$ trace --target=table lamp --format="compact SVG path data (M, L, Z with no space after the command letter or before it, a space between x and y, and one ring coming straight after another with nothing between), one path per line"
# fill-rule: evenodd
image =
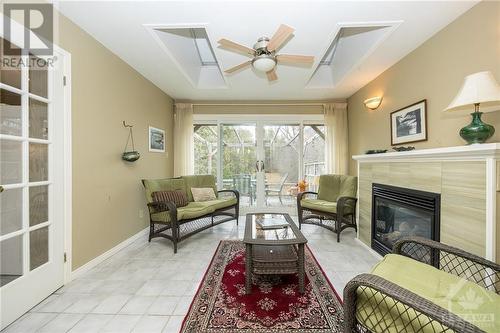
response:
M474 106L471 123L460 130L460 136L469 144L483 143L494 134L495 130L493 126L485 123L480 119L483 112L500 111L500 87L490 71L483 71L466 76L460 91L445 111L468 110Z

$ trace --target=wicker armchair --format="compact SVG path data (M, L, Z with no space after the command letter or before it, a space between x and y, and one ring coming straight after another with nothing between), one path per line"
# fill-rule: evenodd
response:
M394 331L387 328L397 327L396 332L485 332L496 332L500 331L498 314L500 298L498 296L500 292L500 265L453 247L418 237L411 237L398 240L392 252L434 267L442 271L463 279L457 279L471 286L475 286L475 290L482 290L484 295L479 296L482 301L489 297L494 299L488 301L489 309L493 308L493 323L486 322L487 329L481 328L463 319L464 315L460 316L411 291L380 276L372 274L361 274L352 279L344 289L344 332L387 332ZM432 279L423 282L428 284L428 288L441 287L432 285ZM372 314L379 309L383 309L383 314L377 317ZM398 269L404 270L405 266Z
M340 242L340 233L347 228L353 228L357 230L356 220L355 216L357 199L356 197L357 187L357 177L340 175L320 175L318 192L314 192L308 191L299 193L297 197L297 201L299 228L304 224L312 224L320 226L330 230L337 234L337 242Z

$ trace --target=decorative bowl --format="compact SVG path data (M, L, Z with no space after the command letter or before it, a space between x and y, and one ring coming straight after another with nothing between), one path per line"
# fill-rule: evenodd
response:
M133 162L137 161L140 157L140 153L136 151L127 151L129 152L124 152L122 155L122 159L128 162Z
M364 153L367 154L373 154L386 153L387 151L387 149L383 150L368 150Z

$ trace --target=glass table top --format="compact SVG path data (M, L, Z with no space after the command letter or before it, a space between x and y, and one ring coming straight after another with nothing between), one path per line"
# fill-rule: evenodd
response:
M272 241L285 240L292 240L297 238L295 232L291 227L289 223L283 214L252 214L251 219L252 228L251 235L252 239L268 240Z

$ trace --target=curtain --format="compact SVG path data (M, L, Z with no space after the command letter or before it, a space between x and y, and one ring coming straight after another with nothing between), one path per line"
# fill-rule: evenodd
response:
M193 108L192 104L184 103L175 103L174 120L174 176L176 177L193 174L194 170L193 145Z
M326 167L327 173L336 174L347 174L348 172L349 159L348 152L348 134L347 111L347 103L331 103L327 104L324 104L324 119L326 135L325 136L326 160Z

